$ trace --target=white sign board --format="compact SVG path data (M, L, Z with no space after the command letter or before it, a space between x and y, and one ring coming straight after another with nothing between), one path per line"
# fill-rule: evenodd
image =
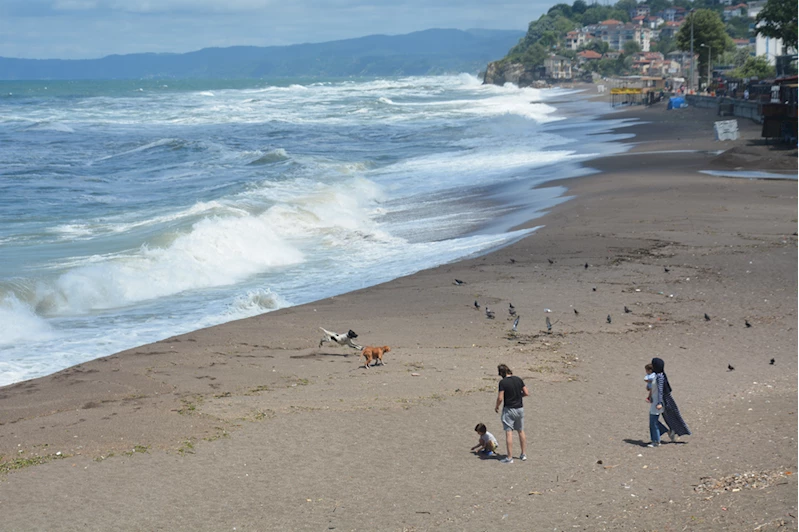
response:
M714 123L714 128L716 140L720 141L733 140L737 140L739 136L738 133L738 127L737 120L729 120L725 121L718 121Z

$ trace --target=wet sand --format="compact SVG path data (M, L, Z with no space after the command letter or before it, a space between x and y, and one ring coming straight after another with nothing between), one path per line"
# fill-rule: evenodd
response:
M713 169L796 170L796 151L766 146L759 141L760 125L739 120L742 138L730 143L713 141L714 112L700 109L669 111L662 105L622 111L646 123L623 129L636 135L632 152L587 163L601 173L562 182L574 198L529 224L544 227L521 241L490 254L425 271L364 290L183 335L76 366L47 377L0 388L0 496L5 530L797 530L797 181L720 178L698 172ZM475 424L483 421L505 447L499 417L494 412L498 363L507 363L532 391L524 406L529 460L505 464L472 455ZM675 399L694 435L650 449L643 366L654 356L664 359ZM391 345L385 366L365 369L356 350L320 342L321 328L357 331L360 344ZM517 333L511 332L510 302L521 316ZM493 321L484 316L485 305L497 312Z

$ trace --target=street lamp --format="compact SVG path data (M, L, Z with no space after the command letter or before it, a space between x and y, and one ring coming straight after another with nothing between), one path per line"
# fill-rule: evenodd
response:
M708 66L707 85L708 93L710 89L711 77L711 66L712 50L711 46L703 43L704 44L700 44L700 47L704 47L708 48Z

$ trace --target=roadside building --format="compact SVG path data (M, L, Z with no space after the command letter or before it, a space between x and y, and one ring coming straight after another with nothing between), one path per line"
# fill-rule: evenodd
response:
M547 78L558 80L568 80L572 79L572 66L571 62L568 58L554 54L544 60L545 74Z

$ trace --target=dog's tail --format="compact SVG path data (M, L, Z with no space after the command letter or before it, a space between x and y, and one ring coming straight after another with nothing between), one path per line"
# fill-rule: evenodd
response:
M320 327L319 327L326 335L330 336L334 336L337 334Z

